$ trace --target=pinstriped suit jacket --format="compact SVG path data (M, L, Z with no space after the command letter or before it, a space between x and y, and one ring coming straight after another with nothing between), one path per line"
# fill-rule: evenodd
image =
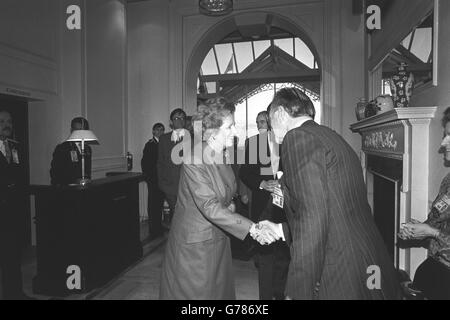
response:
M308 121L300 127L288 132L283 142L282 155L284 174L281 182L285 196L285 206L290 234L288 238L291 244L291 254L292 258L288 278L287 294L294 299L400 299L400 288L392 262L374 222L367 199L366 188L359 159L351 147L337 133L326 127L317 125L314 121ZM369 289L367 282L377 285L375 278L371 278L370 266L379 266L381 273L381 289Z

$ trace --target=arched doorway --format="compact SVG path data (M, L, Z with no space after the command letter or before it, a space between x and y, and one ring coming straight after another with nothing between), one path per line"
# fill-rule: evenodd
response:
M319 55L313 42L303 28L287 18L275 13L263 12L258 11L254 12L239 13L225 18L214 25L204 32L199 41L194 45L187 61L184 76L184 103L189 112L194 112L190 108L195 108L197 99L197 79L199 71L206 56L213 46L237 31L242 35L255 39L259 38L270 31L272 28L284 31L292 35L301 39L310 49L316 58L318 69L319 79L322 78L321 56Z

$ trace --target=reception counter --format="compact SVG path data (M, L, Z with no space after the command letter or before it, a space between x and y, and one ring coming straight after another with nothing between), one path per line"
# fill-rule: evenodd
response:
M139 183L144 179L141 174L127 173L96 180L86 187L74 186L57 187L53 186L31 186L31 192L35 197L37 261L37 274L33 281L33 293L54 296L66 296L72 294L85 293L102 286L110 281L116 276L142 257L142 247L140 239L139 210Z

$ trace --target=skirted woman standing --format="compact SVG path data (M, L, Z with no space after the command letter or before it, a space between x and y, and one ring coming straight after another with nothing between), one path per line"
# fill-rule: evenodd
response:
M226 153L224 149L233 145L235 133L234 122L234 106L228 103L222 98L215 98L198 107L198 112L192 119L194 127L201 122L201 155L195 153L199 146L193 146L194 160L190 163L184 162L181 172L177 202L162 267L160 299L173 299L230 300L235 299L235 288L232 267L232 261L229 234L243 240L249 233L254 237L261 232L252 221L232 211L232 199L236 191L236 181L231 166L225 163ZM266 230L265 238L269 243L276 239L276 233Z

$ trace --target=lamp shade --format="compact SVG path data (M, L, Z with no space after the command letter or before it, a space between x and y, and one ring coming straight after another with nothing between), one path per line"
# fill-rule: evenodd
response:
M98 141L98 140L94 133L90 130L76 130L72 132L66 141L72 142L83 141Z

